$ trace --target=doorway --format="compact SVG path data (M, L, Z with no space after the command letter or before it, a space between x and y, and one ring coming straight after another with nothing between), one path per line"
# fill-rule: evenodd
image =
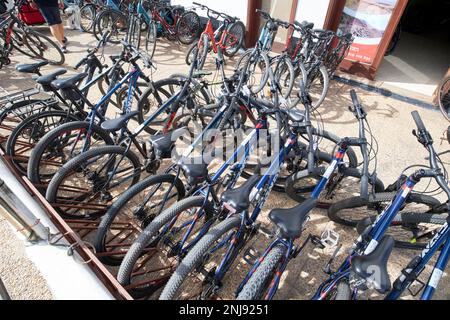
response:
M405 10L385 56L377 72L376 80L397 88L414 93L428 99L433 96L438 85L450 68L450 0L410 0Z

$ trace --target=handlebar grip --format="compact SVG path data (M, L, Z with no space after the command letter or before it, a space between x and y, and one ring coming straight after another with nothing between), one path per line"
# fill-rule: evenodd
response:
M74 69L76 70L78 69L86 62L87 58L85 58L81 59L75 66Z
M425 125L424 124L418 112L416 111L412 111L411 114L414 120L419 131L426 131Z
M309 173L313 173L314 169L315 160L314 153L311 151L309 151L308 154L308 171Z
M350 89L350 94L352 101L353 104L356 109L359 105L359 101L356 93L354 89L352 89L351 91Z
M363 175L361 178L361 196L363 199L367 199L368 197L368 185L369 179L367 175Z

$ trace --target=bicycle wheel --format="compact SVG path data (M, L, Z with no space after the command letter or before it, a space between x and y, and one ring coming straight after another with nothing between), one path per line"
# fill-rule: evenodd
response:
M205 64L209 50L210 41L208 36L205 33L202 37L201 41L198 42L197 51L198 49L197 59L196 71L201 71L203 68Z
M269 77L270 62L265 52L254 53L254 49L249 49L242 55L238 61L236 66L236 70L240 70L245 72L248 76L247 86L253 94L258 94L265 86L267 82ZM242 70L247 64L248 61L248 66L247 70Z
M382 202L370 204L367 200L360 197L351 197L335 203L329 208L327 213L330 220L342 225L351 227L355 227L360 221L369 216L373 216L377 210L380 211L384 206ZM402 211L407 212L412 212L413 204L424 205L419 212L432 212L432 209L440 205L440 202L433 197L416 193L411 193L407 200L407 205L405 205ZM383 202L389 203L389 199Z
M130 21L129 22L130 26L128 32L128 40L132 46L139 50L141 42L141 33L142 25L139 18L132 16Z
M47 132L60 125L67 122L80 120L74 115L70 114L66 111L45 111L29 118L21 122L19 126L13 130L7 141L5 150L7 155L9 155L13 164L21 175L26 175L30 154L34 147Z
M46 36L32 29L29 29L24 38L24 43L31 51L35 53L37 58L40 58L49 61L50 64L57 65L62 65L65 61L65 57L59 45L58 45Z
M11 39L11 43L14 49L27 56L32 58L36 58L36 52L35 52L28 47L25 42L26 33L22 30L18 28L14 27L13 29L12 27Z
M184 186L181 180L170 174L151 176L136 184L120 196L107 211L102 220L97 230L93 244L99 257L100 261L109 265L118 266L122 261L128 249L142 231L147 226L165 209L171 206L174 202L182 200L185 194Z
M98 14L96 21L94 25L94 34L97 40L101 39L106 31L110 31L109 38L109 42L114 44L118 44L124 39L125 39L128 28L128 20L126 16L122 12L111 9L106 9Z
M291 59L286 56L279 56L271 61L271 67L274 71L274 75L275 79L279 85L281 90L281 94L284 99L288 99L290 95L294 85L295 75L294 67L293 67ZM306 84L306 73L301 74L303 80L304 80Z
M224 43L225 46L224 55L228 57L233 57L243 46L245 35L245 25L241 21L237 21L229 25L227 35L225 36Z
M214 296L217 284L211 283L216 270L226 253L230 241L235 241L237 233L241 225L241 220L239 216L234 216L226 219L214 227L205 235L201 239L189 252L177 268L171 277L161 293L160 300L181 300L208 299Z
M157 41L157 30L156 25L154 21L151 21L149 25L148 24L147 32L145 40L145 49L150 59L152 59L154 55L156 47Z
M181 250L188 247L203 232L207 231L209 225L213 215L214 210L211 204L202 196L187 198L176 203L157 216L144 230L132 245L122 261L118 272L117 279L134 298L141 298L152 294L158 289L164 286L178 263L178 257L182 254ZM185 243L184 248L180 248L180 242L196 217L200 217L199 212L204 212L200 220L195 222L189 237Z
M108 208L117 198L121 194L139 181L141 170L141 166L139 158L132 152L121 146L103 146L97 148L91 149L72 159L61 167L59 171L54 175L48 186L46 193L46 198L61 215L63 217L69 219L95 219L105 214Z
M188 45L192 44L198 37L200 31L201 26L200 19L197 13L191 11L183 13L177 23L175 32L176 32L178 40L183 44Z
M83 152L86 147L88 148L105 145L114 145L114 141L109 134L103 130L100 126L94 124L91 128L89 123L84 121L75 121L61 125L50 131L38 142L32 151L30 157L27 170L27 175L31 182L43 188L61 168L68 161Z
M96 16L96 9L95 5L91 3L86 3L88 4L83 5L80 10L80 23L81 29L85 32L93 33L93 26L95 22Z
M262 261L248 280L239 293L237 300L263 300L265 297L276 271L279 264L283 261L283 257L285 257L287 248L283 244L278 244L271 249L267 255Z
M449 121L450 121L450 76L443 80L439 87L438 96L438 101L440 109L445 118Z
M288 196L299 202L305 201L301 193L310 193L316 186L320 177L309 176L302 176L301 183L295 184L295 180L291 181L294 176L292 169L283 167L277 179L276 183L272 189L277 192L288 192L288 186L289 190ZM316 166L332 163L332 154L336 145L341 139L332 133L325 130L321 130L317 132L313 129L314 140L318 143L317 161ZM292 162L292 166L296 168L296 171L302 171L307 169L307 156L306 149L309 142L306 134L302 134L299 143L303 150L301 156L296 163ZM255 154L250 157L242 174L242 177L247 179L253 175L256 166L260 160L265 158L268 154ZM349 148L343 160L349 167L353 168L357 166L358 162L357 156L352 148ZM259 147L263 151L269 148L263 148Z
M318 207L327 208L334 203L346 198L350 195L360 195L360 182L361 174L359 170L355 168L347 168L346 173L342 174L338 172L333 173L330 178L328 183L319 198L320 206ZM304 201L310 197L317 183L321 180L322 176L308 173L308 170L302 170L289 177L286 181L286 194L292 199L300 203ZM384 192L384 186L380 179L376 179L374 186L371 181L369 183L370 187L375 188L376 192Z
M62 110L55 101L48 103L45 101L37 99L32 99L28 100L24 100L14 103L8 107L3 110L0 114L0 133L5 140L17 127L21 122L36 114L46 111L51 110Z
M310 71L307 77L307 86L308 92L311 98L312 103L312 107L311 111L313 111L319 107L323 102L325 98L328 91L329 85L329 78L327 70L325 66L321 65L319 69L311 73Z

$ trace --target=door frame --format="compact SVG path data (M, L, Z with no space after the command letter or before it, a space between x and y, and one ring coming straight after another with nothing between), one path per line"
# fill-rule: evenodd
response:
M394 9L387 28L378 47L377 53L375 56L371 65L365 64L355 61L344 59L340 66L340 70L352 74L374 80L377 71L381 64L392 37L408 3L408 0L397 0L397 3ZM339 25L342 13L345 6L345 0L330 0L330 2L324 25L324 29L336 31Z

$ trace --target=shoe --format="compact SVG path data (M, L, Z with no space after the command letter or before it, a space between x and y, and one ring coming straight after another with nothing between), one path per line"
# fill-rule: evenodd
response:
M63 45L60 47L62 52L65 54L68 52L66 45Z
M65 45L67 45L69 42L67 38L65 37L64 36L63 43Z

